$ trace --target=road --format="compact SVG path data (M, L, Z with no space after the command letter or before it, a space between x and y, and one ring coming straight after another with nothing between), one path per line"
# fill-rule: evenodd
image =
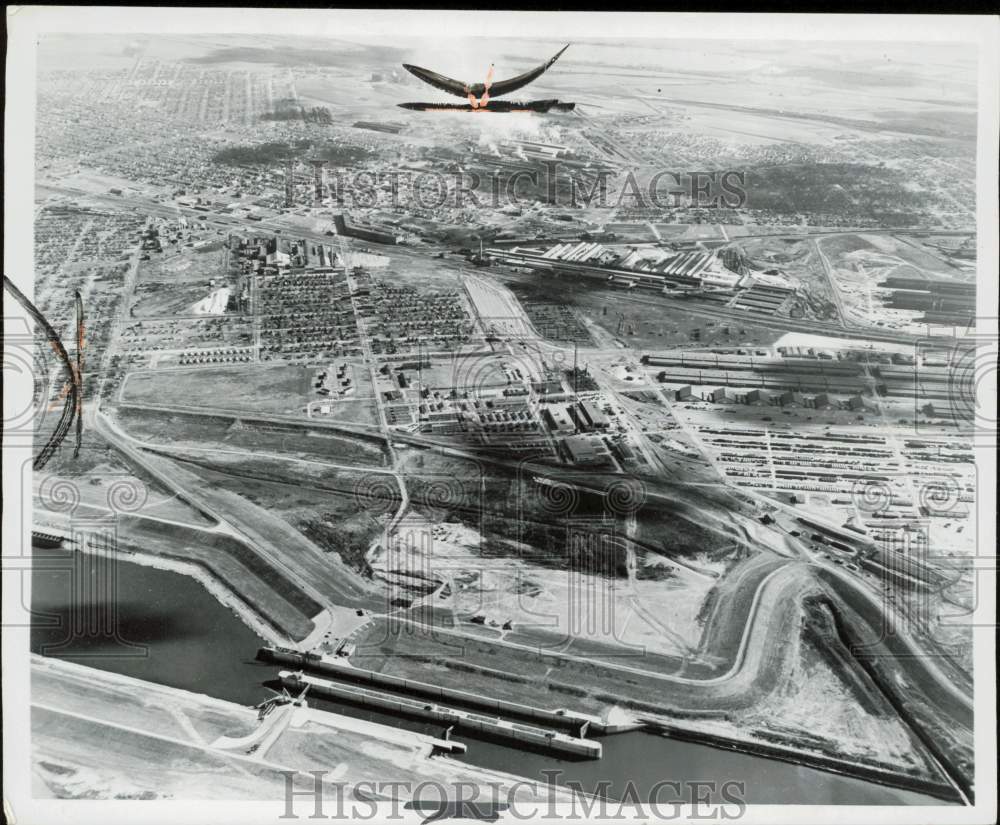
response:
M778 587L774 583L781 576L788 578L793 575L791 566L783 565L768 575L755 589L746 621L734 659L725 672L716 676L700 679L680 676L655 670L627 665L603 659L597 664L591 656L573 654L500 638L489 638L485 640L490 644L536 655L542 650L544 655L582 664L640 676L664 682L705 687L727 683L742 674L747 661L752 639L768 629L766 620L762 616L762 611L776 611L786 606L788 602L778 599L764 601L763 594L767 586ZM463 639L467 642L483 642L483 637L478 633L434 625L434 633ZM383 614L394 622L424 628L427 624L399 612ZM762 638L757 640L756 649L761 652L777 642L775 638ZM757 674L751 674L749 678L754 679Z
M248 531L249 525L236 526L207 496L180 481L164 469L145 452L149 447L126 433L105 413L99 412L94 421L97 432L130 461L150 474L165 487L215 520L222 530L236 540L254 549L285 575L287 579L321 606L354 605L361 598L367 605L371 597L364 598L364 592L357 579L342 563L337 562L343 573L342 577L324 576L324 585L331 587L329 592L318 589L308 572L307 558L300 555L300 564L289 563L297 551L313 551L318 563L333 566L321 551L289 527L283 534L297 537L297 543L302 547L276 546L257 532L252 536ZM284 523L276 519L275 524L279 526Z
M837 309L841 324L845 329L856 326L848 321L848 315L844 307L843 299L833 268L824 252L818 239L812 238L811 244L821 263L829 286L830 291Z
M939 693L940 698L937 705L970 730L973 722L973 697L956 685L955 675L945 671L939 664L942 660L922 648L906 629L906 623L890 615L887 620L892 628L891 641L899 667L911 674L915 682ZM829 577L837 582L838 595L849 603L861 603L869 615L884 616L886 612L885 597L871 590L838 566L820 559L813 559L813 564L824 569ZM875 626L879 636L883 632L881 626Z

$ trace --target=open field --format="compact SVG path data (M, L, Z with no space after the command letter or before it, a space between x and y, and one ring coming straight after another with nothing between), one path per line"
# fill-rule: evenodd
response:
M859 260L875 271L889 265L891 274L904 275L903 271L895 274L890 267L908 267L905 277L926 277L952 279L964 281L968 279L968 274L942 256L924 248L915 241L896 236L867 233L826 237L820 241L824 252L835 262Z
M206 284L163 285L159 283L138 285L135 295L135 301L131 309L132 317L138 319L150 317L179 315L181 316L198 314L193 307L208 296L213 290Z
M80 508L110 514L126 511L154 519L180 522L200 526L211 526L212 522L202 513L165 489L147 474L141 471L121 472L110 472L103 465L90 472L69 476L47 473L34 479L34 493L39 515L43 517L48 513L62 514L66 512L58 495L53 494L54 490L66 490L70 485L72 500L77 503L69 512L79 514Z
M659 239L648 224L640 223L608 223L604 225L604 231L608 232L612 232L622 238L637 242L655 242Z
M222 268L225 256L221 243L215 243L197 250L183 247L176 249L167 248L163 253L154 253L150 260L140 262L138 278L139 284L189 285L207 285L209 280L224 275Z
M370 557L372 566L381 577L406 584L415 591L444 586L432 601L438 611L452 610L464 628L476 628L469 621L473 616L495 628L512 623L517 630L502 635L557 649L576 639L597 642L611 638L619 648L612 655L642 658L656 651L685 656L698 648L702 629L697 613L715 579L658 556L660 576L640 583L602 573L612 561L601 556L612 548L597 549L607 538L599 533L591 537L581 528L565 527L562 543L576 545L569 553L556 541L543 559L521 540L517 549L496 550L499 533L482 534L463 522L436 520L412 511L400 520L392 537ZM627 549L620 544L615 551L625 563Z
M179 521L207 527L212 522L175 493L167 489L146 471L128 461L98 433L91 429L85 429L82 448L78 457L74 458L72 446L67 443L57 450L42 472L34 472L32 480L37 511L43 516L47 513L63 514L72 513L74 504L99 512L132 511L155 518ZM70 497L63 500L64 492Z
M205 245L198 248L167 246L163 252L151 252L148 260L140 261L135 292L130 310L130 317L139 319L154 316L199 315L197 304L210 296L215 289L226 284L230 276L224 269L227 256L220 242L202 241Z
M593 286L576 279L521 277L506 279L510 289L523 301L557 301L573 308L612 337L620 341L622 347L647 350L685 345L769 345L782 336L780 331L755 325L751 320L712 319L700 313L688 313L680 306L651 299L649 303L636 301L620 290Z
M330 553L311 541L283 518L275 518L269 507L268 495L290 510L305 496L310 511L316 511L316 496L331 498L331 491L317 490L315 483L300 492L293 482L258 482L250 470L228 465L217 471L210 469L213 464L201 457L186 457L142 451L142 461L198 505L234 527L228 528L265 560L267 564L279 571L301 591L322 605L333 603L352 606L362 603L367 607L372 599L372 588L334 553ZM279 462L278 469L287 470L288 462ZM258 490L262 497L257 505L254 495ZM367 546L367 539L358 544L359 550ZM138 450L128 447L130 453L140 454Z
M255 412L305 416L306 404L318 399L313 386L316 369L304 366L269 365L259 366L210 367L184 370L132 373L122 387L122 401L162 405L179 404L183 406L234 409L244 409L249 413ZM337 401L325 419L359 423L375 423L374 404L362 396Z
M383 450L373 443L341 436L319 429L312 430L292 425L242 423L238 419L221 416L187 415L181 412L167 413L137 408L124 408L117 413L117 418L128 433L141 440L148 441L151 446L164 445L180 448L186 447L283 454L293 458L361 466L383 466L385 459Z
M122 389L122 400L140 403L180 403L187 406L230 406L234 408L244 407L249 411L272 412L288 414L299 412L314 397L311 391L312 370L305 367L262 366L258 367L236 367L200 368L175 372L135 373L129 376Z
M269 513L272 521L276 515L318 554L332 554L350 568L364 575L369 572L365 556L372 542L384 529L383 520L392 507L392 500L385 491L394 492L395 484L391 476L366 474L363 470L348 471L322 465L255 457L251 455L216 454L191 449L174 453L191 472L226 495L231 503L236 495L242 500L241 505L259 517ZM336 576L336 566L317 557L315 562L324 567L324 576ZM385 506L380 503L385 495Z

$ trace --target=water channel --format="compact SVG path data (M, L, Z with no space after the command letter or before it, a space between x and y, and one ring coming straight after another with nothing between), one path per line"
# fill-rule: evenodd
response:
M274 678L279 668L254 661L254 655L263 641L230 610L218 602L200 583L190 577L121 560L116 562L113 585L102 588L98 597L83 579L101 577L96 556L73 556L61 550L36 549L36 565L32 580L32 651L113 672L246 705L255 704L270 696L262 683ZM588 792L599 790L601 782L611 782L605 796L618 800L629 779L642 794L661 781L714 781L719 788L726 781L744 782L743 799L751 804L939 805L943 802L925 794L889 787L817 769L640 732L602 737L603 759L590 761L573 761L505 746L457 732L454 737L468 744L468 752L459 758L476 765L545 781L543 771L561 770L561 781L577 782ZM310 697L310 706L440 736L439 726ZM118 633L85 632L87 628L100 628L102 622ZM658 798L666 802L670 795L664 791Z

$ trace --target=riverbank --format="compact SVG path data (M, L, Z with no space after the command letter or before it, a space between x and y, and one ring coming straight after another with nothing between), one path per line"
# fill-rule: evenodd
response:
M483 695L366 670L348 664L345 659L302 654L292 651L263 648L257 654L258 659L317 673L336 680L374 685L391 693L472 707L483 713L514 719L520 718L557 728L579 729L584 722L591 735L598 737L598 742L606 741L604 735L639 729L680 741L693 742L727 750L810 767L895 788L928 794L949 802L963 801L950 784L904 773L889 766L881 766L807 749L784 738L769 742L750 732L742 731L727 720L725 712L701 713L691 712L677 718L668 717L661 711L655 715L638 715L617 706L619 722L613 726L600 718L565 710L553 711Z
M694 742L724 749L782 761L795 765L803 765L849 777L861 779L888 787L902 789L930 795L949 803L959 803L963 801L952 786L944 782L935 782L884 768L858 763L851 763L841 759L796 747L785 742L780 745L767 743L752 738L712 732L698 725L695 719L685 719L684 726L658 719L651 718L642 720L647 731L681 741Z
M31 658L33 759L34 774L54 797L100 799L236 799L274 802L276 817L285 811L285 770L301 772L301 788L313 788L309 771L325 770L323 789L332 808L339 797L336 785L372 787L373 780L407 783L382 797L410 801L409 789L431 781L448 787L460 782L482 787L498 787L501 800L509 795L524 806L569 800L571 793L542 784L518 787L520 777L432 755L436 749L436 739L423 734L304 707L283 706L259 720L256 710L220 699L34 654ZM313 800L306 798L297 805L311 812Z
M62 621L32 629L32 650L41 651L54 644L59 656L135 678L199 693L206 691L221 699L250 707L269 697L261 684L276 675L276 669L255 662L254 655L264 641L191 577L121 559L115 572L119 585L113 603L116 633L113 637L66 636L65 628L72 626L75 601L67 572L74 570L88 580L99 561L96 555L72 553L59 569L36 570L32 578L32 607L39 616L55 614ZM468 746L468 753L451 758L466 765L542 782L554 770L560 782L614 799L629 793L647 794L667 780L683 783L723 776L745 783L748 804L806 804L820 800L851 804L941 804L932 798L796 764L638 731L602 737L603 759L590 761L565 760L464 735L459 740ZM388 727L441 737L441 726L423 724L338 703L310 700L315 707ZM138 651L122 648L123 640L146 648ZM329 765L318 756L321 768Z
M295 646L297 642L284 634L251 606L247 601L199 564L147 553L129 548L118 550L123 557L138 564L156 569L174 572L192 578L200 584L222 605L226 607L252 631L261 637L283 645Z
M147 567L178 573L195 579L218 601L232 611L248 628L261 637L283 646L295 647L316 631L316 623L298 609L294 609L284 599L248 570L231 571L241 573L228 578L221 575L216 568L224 562L225 550L219 552L213 561L204 557L205 553L192 551L186 554L180 549L168 549L155 543L146 545L146 549L140 549L137 543L139 536L149 539L150 529L135 535L128 528L139 523L139 519L132 518L129 522L119 523L115 545L117 556ZM70 527L56 519L49 519L50 523L38 522L42 528L53 528L65 535L63 546L64 550L97 555L105 554L107 550L94 548L86 541L74 541ZM249 586L243 591L236 589L240 581ZM265 611L260 609L260 603L271 607ZM247 580L252 577L256 580L252 586Z

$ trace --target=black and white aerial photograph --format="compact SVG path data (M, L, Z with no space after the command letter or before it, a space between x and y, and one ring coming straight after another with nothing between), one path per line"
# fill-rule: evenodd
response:
M374 822L663 821L983 823L996 821L995 671L998 52L1000 17L858 16L8 6L5 146L3 640L4 806L8 822Z

